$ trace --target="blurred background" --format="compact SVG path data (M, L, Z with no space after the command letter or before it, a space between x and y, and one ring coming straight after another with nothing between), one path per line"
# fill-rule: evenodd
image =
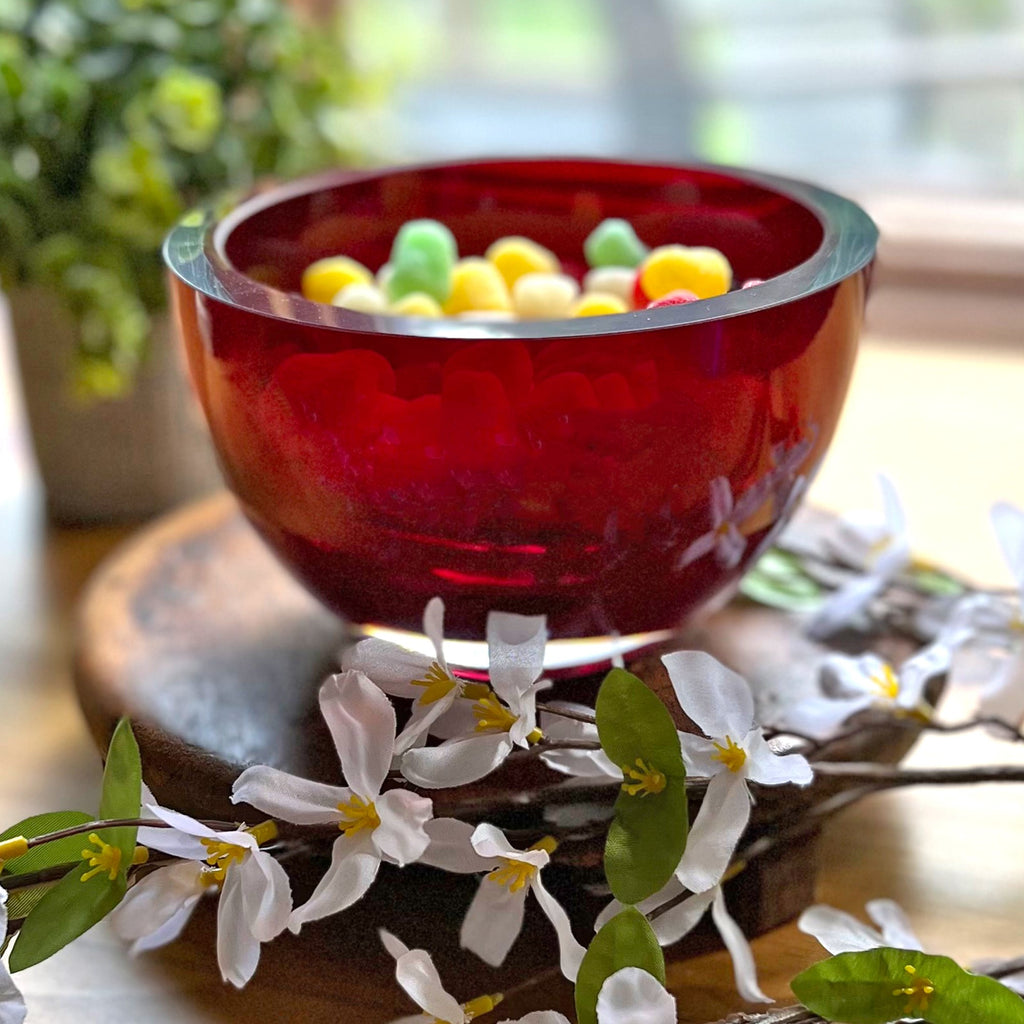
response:
M951 351L979 372L980 391L1019 381L1024 302L1024 0L735 0L290 0L0 0L0 274L22 342L19 374L8 329L0 331L0 427L5 459L0 494L21 493L43 465L50 516L65 523L144 518L217 480L185 393L154 374L169 351L158 245L168 225L195 201L260 178L289 177L327 165L388 163L487 154L567 153L720 162L810 179L862 201L884 232L866 343L880 354L860 372L877 374L884 393L854 389L852 399L902 410ZM897 477L919 471L913 443L894 455L891 427L881 428L875 453L860 429L847 454L833 455L818 489L828 504L855 501L865 480L831 468L842 458L887 461ZM1017 419L986 401L992 429L1013 437ZM149 427L119 414L133 402L164 417ZM99 464L106 454L130 486L117 491ZM903 351L911 378L897 380L886 360ZM71 472L62 498L48 480L51 466ZM35 425L34 459L25 424L23 391ZM67 406L79 417L68 429L54 419ZM960 399L963 367L947 371ZM87 440L85 455L55 439ZM35 380L46 377L48 390L34 398Z

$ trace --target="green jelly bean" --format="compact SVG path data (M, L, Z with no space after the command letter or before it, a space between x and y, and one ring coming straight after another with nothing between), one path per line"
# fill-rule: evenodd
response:
M640 264L648 252L648 247L641 242L630 223L622 218L606 218L588 236L584 243L584 253L588 264L591 268L615 266L635 268Z
M386 284L388 296L393 302L412 292L424 292L442 303L449 297L451 286L451 269L457 257L457 244L450 230L438 221L427 219L406 222L396 235L391 252L392 273Z

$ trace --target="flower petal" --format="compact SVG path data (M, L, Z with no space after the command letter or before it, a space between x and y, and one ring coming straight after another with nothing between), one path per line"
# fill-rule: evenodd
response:
M729 518L733 510L734 502L730 482L724 475L712 479L710 486L710 504L713 524L716 528Z
M536 729L536 697L538 692L545 688L545 682L542 681L528 688L524 693L513 696L510 706L512 710L518 717L508 733L509 738L513 744L525 748L529 746L528 736Z
M602 985L597 1002L597 1015L599 1024L676 1024L677 1015L675 998L651 974L639 968L626 967L611 975Z
M473 873L489 871L498 865L498 860L481 857L473 847L471 840L475 828L466 822L451 818L441 818L428 821L424 826L430 840L430 844L420 858L418 863L427 864L452 873Z
M418 860L429 845L430 838L423 826L432 818L432 801L407 790L392 789L380 796L375 805L381 823L372 833L373 842L388 859L401 866Z
M537 872L533 877L530 884L533 892L543 912L555 929L559 947L560 968L564 977L571 982L575 981L586 950L575 938L567 913L561 905L546 889L543 884L541 873Z
M847 913L827 905L817 904L807 908L799 917L797 925L800 930L816 939L832 955L847 952L857 952L884 946L886 941L879 932Z
M921 942L914 932L908 918L899 904L890 899L875 899L866 904L867 913L872 920L881 930L881 934L885 945L902 949L924 951Z
M362 833L349 837L343 835L334 841L331 864L307 902L293 911L288 919L288 928L297 935L303 924L340 912L358 901L372 885L380 866L380 858L369 835Z
M292 908L290 881L283 867L271 854L261 851L252 852L238 867L229 869L229 873L239 873L241 877L243 908L248 928L259 941L268 941L282 932L287 925Z
M368 801L376 798L390 769L396 737L396 715L390 700L363 674L352 671L330 676L320 689L320 708L335 743L345 780L355 793Z
M547 638L546 617L522 615L492 611L487 618L487 635L490 683L495 692L507 702L513 701L517 695L524 693L539 677L543 671L544 653Z
M231 800L234 804L247 803L276 818L303 825L336 823L340 818L339 804L350 799L351 791L345 788L308 780L265 765L253 765L243 771L233 785Z
M750 945L739 926L729 914L726 906L722 889L718 886L712 905L712 918L732 959L736 988L741 997L748 1002L757 1002L770 1003L775 1001L763 993L758 984L756 966Z
M424 610L423 621L423 631L433 645L437 661L443 669L447 672L447 664L444 653L444 614L445 610L443 601L438 595L429 600Z
M654 917L651 922L653 930L659 942L663 946L674 944L692 931L704 916L720 887L715 887L704 892L692 895L675 906ZM678 892L683 892L683 887L676 881Z
M716 548L717 534L714 530L697 537L682 553L677 560L675 566L677 570L682 569L706 555Z
M709 778L725 770L725 765L715 757L719 752L713 741L705 737L679 731L678 736L687 776L693 778Z
M464 1020L465 1016L459 1003L444 989L435 966L429 954L420 949L414 949L398 958L396 965L396 979L403 989L429 1016L456 1024Z
M191 908L205 889L201 881L202 865L192 861L184 861L152 871L131 887L120 904L109 915L110 924L121 939L131 942L140 939L163 927L187 902Z
M675 875L686 888L696 893L705 891L719 884L748 821L750 813L750 800L743 775L725 771L710 780L699 811L690 831L683 856Z
M229 869L219 899L217 921L217 957L222 978L237 988L243 988L255 972L260 956L260 943L247 926L243 903L242 880L237 870Z
M148 934L142 936L131 945L129 952L133 957L176 941L191 917L196 905L201 897L197 894L189 898L178 908L176 912L161 925ZM0 1014L0 1022L5 1021Z
M747 754L747 761L745 766L747 779L765 785L779 785L786 784L807 785L813 780L813 771L807 759L802 754L792 753L780 755L771 750L760 729L755 729L742 741Z
M637 909L646 916L652 911L657 909L688 890L673 876L661 889L636 905ZM623 904L613 899L600 911L594 925L595 932L624 909ZM710 902L710 893L707 900Z
M377 932L387 952L396 960L411 950L396 936L382 928Z
M148 827L144 826L137 830L137 844L181 859L194 860L205 860L209 852L199 838L173 828ZM143 817L152 810L148 805L141 808Z
M558 1012L546 1011L533 1011L520 1018L515 1021L507 1020L499 1022L499 1024L571 1024L565 1016Z
M887 581L882 577L874 575L859 576L837 589L807 623L806 630L811 637L826 638L848 624L862 612L885 586Z
M855 714L871 706L872 698L866 694L860 697L831 699L814 697L802 700L783 711L783 716L776 726L783 732L790 729L817 740L826 740L838 734L843 724Z
M221 839L225 835L241 835L245 833L219 833L191 817L156 804L146 805L145 809L155 817L167 823L171 828L190 836L205 838ZM239 844L249 847L255 845L254 841ZM205 848L204 848L203 859L206 855Z
M475 701L460 696L454 700L445 713L432 722L429 731L430 735L443 739L462 737L474 733L476 722L474 711Z
M833 653L822 659L819 669L819 679L822 690L829 696L840 698L860 697L866 695L873 700L882 699L883 695L878 684L872 681L884 679L888 663L872 652L856 657L837 653Z
M993 505L990 515L1000 547L1010 570L1019 587L1024 591L1024 511L1006 502L998 502Z
M727 735L735 737L746 735L754 725L754 701L748 683L709 654L699 651L680 651L663 655L662 660L667 670L681 708L707 736L713 739L720 739Z
M416 748L407 752L403 757L401 767L402 774L415 785L427 788L449 788L474 782L486 776L505 760L512 748L512 743L507 733L493 733L452 740L435 747Z
M473 847L480 856L486 858L501 858L534 865L538 869L546 866L551 858L545 850L532 850L522 851L511 846L503 832L491 824L484 823L477 826L473 833L471 840Z
M925 687L932 679L949 671L953 657L953 647L944 641L935 641L921 649L901 665L899 673L900 688L896 703L902 709L915 710L923 700Z
M424 677L434 660L429 656L411 651L391 642L376 638L368 638L343 651L341 662L343 671L360 671L386 693L400 698L415 699L422 695L423 689L411 685L411 681Z
M460 944L492 967L501 966L522 928L526 898L529 890L527 885L513 892L510 887L495 881L488 875L482 879L463 921L460 932Z
M740 563L747 546L747 540L734 523L729 523L724 533L718 534L716 545L716 558L722 567L729 570L733 569Z
M394 753L399 756L415 746L421 746L437 720L449 713L460 695L458 686L454 686L448 693L426 705L419 699L414 703L411 715L402 731L396 739Z

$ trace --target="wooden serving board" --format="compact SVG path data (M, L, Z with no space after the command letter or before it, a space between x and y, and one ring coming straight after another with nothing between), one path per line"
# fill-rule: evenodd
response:
M275 560L243 518L233 498L221 494L165 517L130 540L104 563L92 581L81 604L74 671L77 690L90 730L103 750L119 717L130 715L140 746L146 780L162 803L198 817L234 820L240 811L229 802L232 781L247 764L264 763L310 778L340 782L338 760L318 711L316 695L323 678L337 666L340 649L351 640L344 624L312 599ZM736 602L678 636L673 646L706 649L750 679L764 711L811 691L822 647L804 637L792 616ZM397 928L407 943L457 947L457 928L476 881L411 867L396 885L397 870L385 870L367 900L343 915L305 930L311 942L337 947L358 970L359 953L380 926ZM756 861L730 884L730 903L745 932L753 936L792 918L811 901L814 877L807 864L813 833ZM551 888L566 900L583 942L602 897L584 897L579 882L600 868L600 847L590 843L573 850L573 867L549 871ZM527 918L535 941L520 941L501 976L516 976L552 962L553 934L535 915ZM841 756L898 761L913 738L906 729L881 729ZM543 785L538 761L507 769L467 796L478 804L489 794L500 802L503 788ZM779 813L786 801L807 800L807 792L788 791L762 800L755 810L754 827ZM657 692L669 686L657 656L650 654L631 665ZM299 899L313 886L324 864L290 862ZM556 684L559 697L592 699L598 679L582 679ZM705 929L682 952L701 952L718 940ZM459 813L458 798L438 792L437 813ZM481 991L495 984L496 973L479 964ZM898 661L910 651L889 640L886 654Z

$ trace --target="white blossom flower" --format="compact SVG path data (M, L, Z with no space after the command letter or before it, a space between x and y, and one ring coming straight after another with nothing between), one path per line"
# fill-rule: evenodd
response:
M361 671L389 695L414 701L411 716L395 743L395 754L401 754L413 747L423 745L438 720L457 708L460 697L471 701L488 695L487 685L463 679L452 672L445 657L443 634L444 606L441 597L435 597L427 603L423 618L423 631L434 646L434 658L408 650L391 642L375 638L366 639L345 650L342 656L342 669ZM540 636L540 655L542 663L545 636Z
M824 696L799 701L784 711L778 727L783 730L789 728L821 741L835 735L840 725L856 713L873 707L896 715L930 717L931 709L924 701L924 690L930 680L948 669L952 656L950 644L935 642L905 661L898 672L887 662L871 653L857 657L835 654L823 658L820 668Z
M740 528L749 515L764 501L765 493L754 487L738 500L734 498L729 480L722 475L713 479L710 486L710 503L711 529L693 541L682 554L675 568L680 569L711 553L722 567L729 570L733 569L740 563L747 546L747 539Z
M798 754L776 755L755 722L753 697L747 681L704 652L684 651L662 656L680 707L705 735L679 734L688 776L709 778L708 786L675 876L691 892L702 893L718 884L749 819L751 801L747 787L749 781L771 786L792 783L806 786L812 779L812 770L806 759Z
M883 498L884 518L881 523L876 518L844 517L831 545L842 560L860 574L838 588L812 618L807 628L812 636L825 637L844 627L858 616L871 602L911 561L911 553L904 512L897 491L889 478L879 473L878 479Z
M694 929L710 907L713 922L732 960L735 985L738 993L745 1001L769 1003L774 1001L759 988L756 965L750 945L739 926L729 913L725 901L722 885L718 884L706 891L686 897L668 909L652 916L651 927L661 946L669 946L679 941ZM672 878L662 889L636 906L641 912L647 915L682 896L687 890L676 878ZM597 930L624 908L618 901L612 900L600 913L595 924Z
M814 905L806 909L798 920L798 929L815 938L831 954L864 951L882 946L923 952L924 948L901 907L894 901L887 899L877 899L866 903L867 913L878 929L872 928L850 914L827 905ZM1024 972L1018 972L998 979L1003 985L1024 996ZM989 967L996 966L998 962L980 961L971 966L974 973L986 973Z
M239 989L245 985L256 971L261 947L285 929L292 906L289 878L277 860L259 846L277 836L273 821L240 830L218 832L188 816L151 803L144 809L170 825L170 829L148 828L138 830L146 846L182 859L182 863L156 869L131 888L110 918L117 934L133 943L132 953L160 946L177 938L201 895L219 889L217 936L217 956L222 977Z
M460 934L460 943L493 967L501 966L522 928L527 896L531 892L557 933L562 974L574 982L585 951L575 939L566 912L544 887L541 875L558 843L548 836L524 852L513 848L500 830L488 823L474 827L455 819L437 819L429 826L432 842L422 861L443 869L459 873L488 872L482 880L463 922Z
M490 688L470 705L475 725L461 729L437 747L415 747L405 753L401 762L401 773L416 785L428 788L445 788L467 784L481 779L499 766L516 746L525 747L543 737L536 723L536 694L551 684L539 678L542 671L546 628L544 617L491 612L487 621Z
M386 949L396 960L396 978L400 986L421 1009L422 1013L397 1019L391 1024L467 1024L475 1018L494 1009L503 1000L500 994L481 996L464 1004L460 1003L446 991L430 955L423 949L411 950L397 937L381 928L379 935Z
M26 1016L26 1009L24 1001L11 976L5 965L0 960L0 1024L22 1024ZM6 935L7 925L7 911L6 906L8 894L0 885L0 944Z
M923 946L915 934L903 910L895 901L887 899L875 899L866 904L867 913L878 929L873 928L847 913L827 905L813 905L805 910L798 920L798 928L816 939L832 955L884 947L923 951Z
M286 821L303 825L336 824L341 833L333 844L331 865L307 902L292 912L287 926L297 933L303 924L344 910L363 896L376 877L382 859L401 866L416 861L430 842L423 825L432 817L432 801L401 788L381 792L391 764L396 740L396 715L388 697L360 672L349 671L331 676L320 689L319 705L335 744L347 786L343 787L307 780L264 765L249 766L239 777L233 787L232 802L246 802Z

